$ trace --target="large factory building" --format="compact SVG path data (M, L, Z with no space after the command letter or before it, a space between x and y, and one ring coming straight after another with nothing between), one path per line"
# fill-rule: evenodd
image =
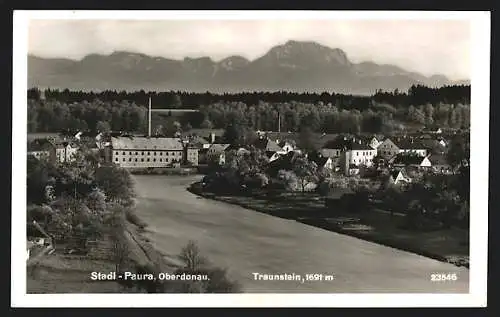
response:
M142 168L165 167L170 167L183 162L184 146L179 138L149 137L115 137L111 139L112 162L124 168Z

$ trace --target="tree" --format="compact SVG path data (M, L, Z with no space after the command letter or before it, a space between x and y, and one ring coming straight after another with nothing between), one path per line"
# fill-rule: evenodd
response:
M293 171L297 177L303 193L307 185L308 184L317 180L317 174L316 170L317 170L316 164L308 160L304 156L297 158L293 164Z
M32 156L28 156L27 161L27 201L38 204L46 201L45 189L49 182L49 169L47 163Z
M92 211L98 214L102 214L105 211L106 207L106 196L101 189L96 188L90 193L86 199L86 204L89 208Z
M299 147L307 153L310 152L318 150L316 144L315 146L314 137L315 139L314 134L311 128L304 126L306 127L302 127L300 132L299 139Z
M104 133L108 133L111 129L111 127L109 123L105 121L98 121L96 125L96 130L99 132Z
M281 181L284 186L285 190L290 191L295 191L298 186L299 182L299 181L297 177L294 172L285 170L279 170L278 172L277 179Z
M80 166L76 164L66 164L58 167L55 177L54 191L56 196L69 196L76 199L86 197L95 187L95 178L93 169L86 166Z
M128 171L124 169L114 166L104 166L97 169L96 174L96 183L106 194L108 200L111 201L122 203L126 205L130 205L134 196L133 186L133 182Z
M204 119L200 125L200 128L205 129L211 129L213 128L213 124L212 123L209 119L205 119L205 121Z
M181 283L179 291L185 293L234 293L240 291L240 284L228 278L227 269L212 266L206 258L201 253L198 247L194 241L189 241L187 245L181 250L180 258L185 266L178 269L173 273L178 274L193 274L206 275L209 279L200 281L198 280L192 281L188 281Z

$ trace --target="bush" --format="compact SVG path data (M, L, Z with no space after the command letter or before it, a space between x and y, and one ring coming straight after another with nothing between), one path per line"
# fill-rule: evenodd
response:
M185 293L235 293L241 291L241 285L237 282L230 279L227 275L227 269L212 266L206 258L201 253L198 247L194 241L189 241L189 243L183 248L179 257L184 262L185 266L175 271L174 274L180 274L184 273L189 274L199 274L208 276L208 281L184 281L179 286L179 291Z

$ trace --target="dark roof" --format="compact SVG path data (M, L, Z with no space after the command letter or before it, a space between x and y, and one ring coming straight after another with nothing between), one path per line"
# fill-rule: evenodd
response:
M355 150L373 150L373 148L365 144L361 143L355 143L353 142L348 149Z
M426 149L426 147L422 144L421 140L419 140L411 138L402 138L396 141L392 141L398 146L399 149L415 149L413 150L422 149Z
M47 139L36 139L38 140L28 141L27 146L27 151L43 151L50 150L54 145Z
M411 154L401 153L394 158L393 164L413 165L420 165L422 162L424 158L420 156Z
M432 165L449 165L449 163L448 163L445 155L442 155L434 154L430 156L429 159Z
M324 149L328 149L359 150L374 150L368 144L373 137L374 136L365 137L367 136L359 137L355 137L347 135L339 135L334 139L327 142L323 146Z
M308 159L316 163L316 165L321 167L325 165L328 160L328 157L325 157L320 154L322 153L317 152L313 152L308 155Z

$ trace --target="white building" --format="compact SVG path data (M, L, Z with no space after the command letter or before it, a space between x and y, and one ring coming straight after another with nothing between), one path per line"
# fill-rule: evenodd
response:
M165 167L170 167L174 164L181 163L183 159L184 148L180 138L146 137L115 137L111 139L111 149L112 153L111 158L112 162L124 168L142 168Z
M354 165L358 166L363 165L369 167L373 165L373 160L377 154L377 150L372 148L368 145L357 143L353 143L350 147L346 152L346 162L350 165Z
M76 158L76 154L78 150L78 148L76 145L69 142L64 141L56 144L55 147L56 160L58 163L71 162L75 160Z

